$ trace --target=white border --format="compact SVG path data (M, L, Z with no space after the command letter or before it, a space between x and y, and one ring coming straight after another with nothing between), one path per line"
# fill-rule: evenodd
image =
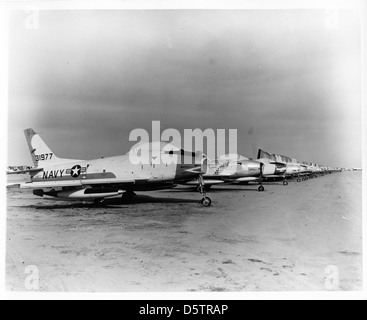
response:
M24 0L26 1L14 0L5 4L6 7L11 10L26 10L30 5L38 10L88 10L127 9L125 10L134 9L161 10L164 9L212 9L216 10L231 9L319 9L345 9L362 8L364 0L241 0L189 0L185 1L181 0L93 0L76 0L62 1L54 0L50 1L46 0L40 1Z
M361 12L362 29L362 67L363 73L362 88L367 88L366 63L365 58L367 53L365 40L367 35L366 12L367 7L365 1L361 0L278 0L206 1L201 0L197 1L142 1L138 0L132 1L123 1L16 1L4 3L0 2L0 44L5 46L0 48L0 106L3 114L8 115L3 111L7 111L7 69L8 49L7 42L8 32L7 13L11 10L26 10L30 7L40 10L92 10L99 9L103 10L112 9L250 9L334 9L340 8L355 9ZM6 218L6 199L5 188L2 186L0 194L2 212L0 222L1 235L0 246L0 298L9 299L31 299L40 300L45 299L58 300L81 299L102 300L106 299L143 300L220 300L239 300L248 299L252 300L267 299L293 299L297 300L310 299L316 300L325 299L364 299L366 295L367 272L364 267L364 292L308 292L258 293L254 292L236 293L127 293L110 294L100 293L95 294L89 293L11 293L5 291L5 252ZM365 89L362 93L362 98L363 154L363 236L365 234L367 219L365 215L366 211L367 171L367 105L366 93ZM2 116L1 136L2 146L7 146L7 116ZM366 237L363 237L364 250L363 254L365 267L367 262L366 247ZM1 160L3 170L6 166L6 156L2 153ZM5 175L1 173L1 182L5 184Z
M364 291L367 291L367 253L367 239L366 235L367 225L367 219L366 215L367 211L367 90L366 92L367 84L367 64L366 60L367 50L367 3L364 1L361 6L361 51L361 61L362 73L361 86L362 90L361 103L362 115L361 119L362 123L362 151L363 177L362 194L363 198L362 209L363 237L363 277Z
M8 16L6 11L3 11L0 5L0 70L2 70L0 73L0 112L1 124L0 135L2 151L0 158L1 167L0 180L1 184L0 195L0 215L1 213L0 222L0 235L1 233L0 242L0 298L5 287L5 274L6 240L6 217L7 213L6 206L6 174L5 169L7 165L7 147L8 119L7 115L8 97L8 42Z

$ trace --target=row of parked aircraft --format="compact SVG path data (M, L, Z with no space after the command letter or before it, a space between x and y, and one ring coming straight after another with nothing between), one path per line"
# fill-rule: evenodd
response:
M265 191L264 182L271 180L282 180L284 185L288 185L288 180L294 178L300 181L340 170L312 164L300 163L297 160L259 150L258 158L254 160L238 155L225 155L213 161L208 159L201 153L195 153L183 150L172 145L157 142L149 143L149 151L160 149L161 156L174 155L180 160L176 162L144 165L131 164L129 153L125 155L91 160L66 159L57 157L38 134L32 128L24 131L34 165L31 169L16 171L8 174L20 174L29 173L30 181L24 183L19 187L33 189L33 194L42 197L50 197L54 199L92 201L100 205L105 199L120 196L129 199L134 197L136 191L147 191L173 188L179 184L196 186L202 197L202 204L208 208L213 202L206 194L207 189L215 185L230 183L237 184L259 183L259 192Z

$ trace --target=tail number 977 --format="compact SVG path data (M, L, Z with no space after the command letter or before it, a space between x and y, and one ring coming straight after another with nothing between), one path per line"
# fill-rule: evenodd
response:
M36 162L37 161L43 161L52 159L53 155L53 153L47 153L43 154L35 155Z

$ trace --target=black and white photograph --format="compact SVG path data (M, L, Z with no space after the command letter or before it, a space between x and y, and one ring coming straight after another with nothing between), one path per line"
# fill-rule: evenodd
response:
M349 5L319 6L269 6L205 6L199 8L138 6L138 2L119 2L116 7L76 6L70 2L16 2L4 9L6 71L4 75L6 100L2 100L5 152L3 167L5 177L3 222L4 253L1 258L4 264L4 293L129 293L238 294L299 292L308 293L362 293L364 288L363 213L365 103L363 39L365 22L361 2L351 1Z

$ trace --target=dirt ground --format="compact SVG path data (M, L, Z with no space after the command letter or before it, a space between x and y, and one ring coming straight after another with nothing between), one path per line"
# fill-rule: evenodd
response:
M6 277L7 291L25 291L25 268L31 264L39 269L39 291L96 292L172 292L305 291L324 291L328 267L336 266L339 273L339 289L345 291L362 290L362 176L360 172L346 172L326 176L300 183L293 182L287 187L275 183L266 185L266 192L259 193L256 186L223 186L214 188L209 194L213 201L212 208L203 208L199 202L201 195L185 188L163 191L141 193L134 204L119 204L113 201L104 207L68 202L54 202L34 196L28 191L8 188Z

